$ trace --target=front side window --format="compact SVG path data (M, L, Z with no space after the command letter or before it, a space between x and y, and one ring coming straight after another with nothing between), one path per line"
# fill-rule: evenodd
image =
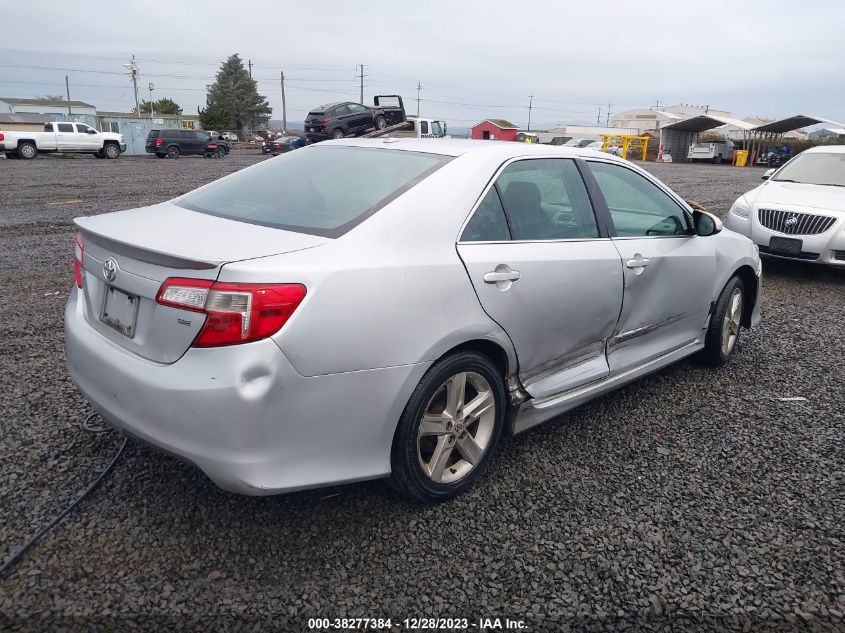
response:
M438 137L442 136L442 129L440 125L439 121L433 121L431 125L431 131L432 135Z
M77 123L76 126L79 133L88 133L89 128L90 127L85 124L83 124Z
M461 236L461 241L503 241L511 239L504 211L496 187L491 187L465 228Z
M590 239L599 236L593 211L586 188L573 159L525 159L512 163L505 168L496 181L509 219L514 240Z
M451 157L428 153L346 146L314 146L303 150L284 154L278 159L262 163L176 199L175 204L194 211L234 220L327 237L339 237L450 161Z
M427 134L429 133L429 129L428 122L426 121L420 121L420 133L423 134Z
M681 207L661 189L641 175L621 165L590 161L589 164L607 203L618 237L657 237L689 235L691 232L686 215Z
M58 132L67 132L74 133L74 129L72 124L68 123L59 123L58 125L57 123Z

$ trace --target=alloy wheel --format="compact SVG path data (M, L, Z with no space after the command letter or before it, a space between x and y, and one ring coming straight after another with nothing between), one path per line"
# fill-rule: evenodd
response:
M496 409L494 394L488 381L478 373L469 371L455 374L449 378L438 388L428 404L419 423L417 439L418 459L424 473L435 483L450 484L466 477L481 462L491 443L495 427Z
M726 357L732 352L737 340L740 328L742 313L742 305L743 301L741 288L737 287L733 291L730 297L723 321L721 332L721 346L722 352Z

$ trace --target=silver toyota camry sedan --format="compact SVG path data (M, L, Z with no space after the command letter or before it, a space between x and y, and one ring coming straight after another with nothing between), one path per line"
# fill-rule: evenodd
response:
M159 205L76 219L75 287L65 308L67 360L74 381L94 407L116 428L194 463L223 489L257 496L383 476L412 499L446 500L470 486L490 461L502 432L518 433L637 378L694 353L714 367L726 363L735 349L741 328L758 322L761 267L757 248L745 237L722 229L718 218L692 208L663 184L630 162L592 150L481 141L358 139L322 143L266 161Z

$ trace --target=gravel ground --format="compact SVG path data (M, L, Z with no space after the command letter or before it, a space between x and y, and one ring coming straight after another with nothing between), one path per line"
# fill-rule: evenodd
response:
M268 498L246 498L219 491L197 469L132 441L106 482L0 581L0 629L109 628L215 630L249 622L257 629L304 630L309 617L391 617L395 620L425 616L506 617L524 620L528 629L623 630L843 630L845 606L845 416L843 408L845 272L766 261L762 324L744 337L730 366L715 371L684 361L516 438L505 438L489 472L466 496L436 508L408 503L379 481ZM63 364L62 308L72 281L71 218L159 202L262 159L237 151L222 161L144 158L0 161L0 556L6 557L69 502L110 460L121 441L115 433L94 436L79 429L89 408L73 387ZM724 214L735 197L759 183L758 169L673 164L648 166L678 192ZM803 396L807 401L781 402L784 396Z

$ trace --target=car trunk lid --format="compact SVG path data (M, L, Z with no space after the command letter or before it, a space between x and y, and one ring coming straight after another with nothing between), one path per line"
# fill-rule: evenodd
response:
M188 210L169 202L151 207L76 219L84 245L83 265L85 317L89 324L112 342L149 360L161 363L172 363L185 353L202 327L205 317L200 313L157 304L156 297L162 283L169 277L184 277L214 280L225 263L313 248L327 242L328 238L282 230L217 217Z

